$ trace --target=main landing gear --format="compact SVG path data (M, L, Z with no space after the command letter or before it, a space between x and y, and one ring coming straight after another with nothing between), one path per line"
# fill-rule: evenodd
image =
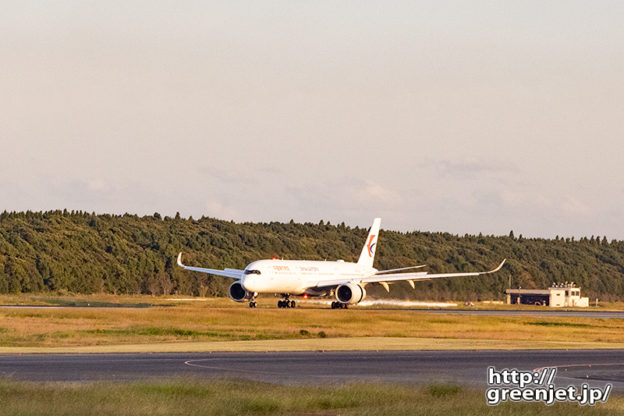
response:
M255 300L254 302L253 300L249 302L249 307L252 308L256 308L256 305L257 307Z
M281 300L277 302L278 309L279 308L295 308L296 304L294 300L289 300L288 296L285 296L284 294L284 299Z
M337 301L333 301L331 304L331 308L334 309L347 309L348 307L349 306L345 303L342 303Z

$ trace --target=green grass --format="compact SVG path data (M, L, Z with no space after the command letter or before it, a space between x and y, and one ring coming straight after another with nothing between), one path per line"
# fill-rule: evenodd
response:
M449 340L457 340L470 348L480 345L485 348L533 347L539 345L545 348L604 348L607 344L615 349L624 346L624 319L609 319L585 317L465 315L433 314L412 310L354 308L347 310L334 310L303 302L295 309L283 310L275 307L271 298L263 299L258 308L251 309L245 304L237 304L226 299L206 298L196 302L176 301L169 298L102 295L82 298L52 298L57 304L128 305L133 307L0 308L0 351L5 352L25 352L34 348L45 350L81 347L98 349L103 346L121 352L126 345L137 351L136 344L145 346L142 351L166 350L175 343L184 351L248 350L249 346L234 344L238 342L285 341L277 348L334 349L331 343L318 344L319 340L338 340L339 345L346 338L359 340L384 337L387 343L375 342L375 348L396 348L397 342L406 348L441 348ZM0 304L3 298L20 304L18 296L0 297ZM21 303L31 303L31 297L23 297ZM147 299L153 299L154 307L143 307L151 303ZM269 345L263 343L254 347L262 349ZM184 343L197 343L190 347ZM483 344L473 342L482 339ZM420 339L426 343L412 341Z
M333 415L420 415L442 416L455 415L481 416L488 415L503 416L526 415L605 415L620 414L624 409L624 398L612 395L607 403L591 407L583 407L568 403L559 403L552 406L546 406L542 404L506 403L493 407L487 407L483 390L441 384L431 385L364 383L319 386L315 385L289 386L247 381L223 380L213 382L192 380L162 382L69 384L57 383L29 383L9 381L0 381L0 415L83 415L87 414L108 415Z

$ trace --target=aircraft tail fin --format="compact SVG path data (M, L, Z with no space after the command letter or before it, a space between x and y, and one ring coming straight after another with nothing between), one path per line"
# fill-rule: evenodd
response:
M379 233L381 218L375 218L373 223L370 229L367 239L359 257L358 264L369 267L373 267L373 265L376 248Z

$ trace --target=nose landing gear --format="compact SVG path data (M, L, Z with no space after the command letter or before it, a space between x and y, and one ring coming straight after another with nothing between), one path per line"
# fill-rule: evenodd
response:
M256 300L258 293L253 293L252 297L250 298L249 307L250 308L256 308L257 305Z

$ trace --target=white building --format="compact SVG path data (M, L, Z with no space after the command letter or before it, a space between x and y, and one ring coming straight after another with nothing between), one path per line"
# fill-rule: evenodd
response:
M580 297L580 288L576 287L573 282L570 283L566 282L565 284L554 284L546 290L538 289L507 289L506 291L508 304L523 304L540 305L554 307L589 307L589 297Z

